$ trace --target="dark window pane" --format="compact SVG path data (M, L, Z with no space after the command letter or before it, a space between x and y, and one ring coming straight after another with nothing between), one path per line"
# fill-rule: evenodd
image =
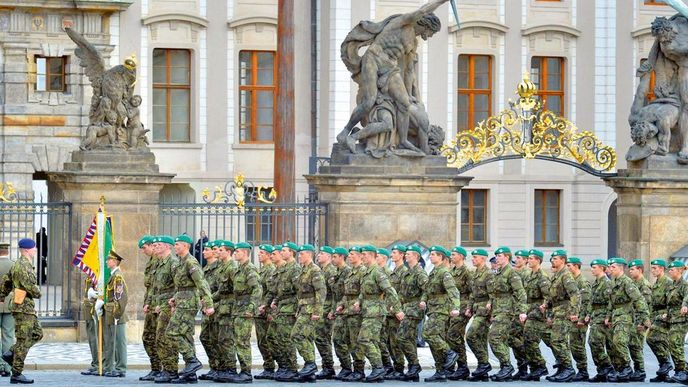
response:
M545 97L546 99L546 106L547 110L549 110L557 114L561 113L561 96L549 95Z
M52 91L62 91L63 89L63 82L62 84L63 79L62 75L52 75L49 77L50 89Z
M190 55L189 51L185 50L170 50L170 66L175 67L189 68L189 63Z
M162 49L154 49L153 54L153 66L158 66L165 67L166 65L166 50Z
M258 126L257 129L257 141L272 141L273 139L273 133L272 126Z
M469 210L467 206L466 207L461 209L461 223L465 224L469 223Z
M474 99L474 110L477 111L488 111L489 107L489 95L483 94L475 94Z
M170 84L180 84L184 85L189 84L189 72L188 68L174 67L171 70L171 74Z
M257 109L257 124L259 125L268 126L272 126L273 124L273 110L272 108L268 108L266 109Z
M543 241L542 236L542 225L537 223L536 222L534 229L534 231L535 241L540 242L542 242Z
M558 74L554 74L548 71L547 78L547 89L550 90L558 91L562 90L561 78L561 74L557 73Z
M487 119L489 113L486 111L478 111L474 112L474 117L475 121L472 126L476 126L481 122Z
M537 57L533 57L531 60L531 65L530 78L533 83L538 87L538 90L540 88L540 84L541 64L541 58Z
M271 108L273 107L273 103L274 95L273 91L258 91L257 94L257 107L262 108Z
M474 190L473 193L473 200L474 206L481 206L481 207L485 205L485 201L486 191L482 190Z
M153 83L163 84L167 83L167 71L166 67L153 67Z
M553 74L561 74L561 65L562 61L561 58L557 58L556 57L552 58L547 58L547 69L548 73Z
M465 224L462 224L461 227L461 231L462 241L470 241L471 239L470 237L469 226Z
M558 206L559 204L559 191L548 191L547 194L547 205L550 206Z
M50 74L55 74L53 75L62 74L63 72L63 58L59 57L60 58L50 58L49 63L49 70Z
M461 199L462 207L465 206L467 207L468 205L469 191L467 190L462 190L461 193Z
M483 207L475 207L473 211L473 222L481 224L484 223L484 216L485 212Z
M484 227L481 225L474 225L472 229L473 233L473 240L476 241L484 241L485 239Z
M547 242L554 243L559 242L558 239L558 225L550 225L548 224L546 229L546 233L545 240Z
M458 71L461 72L466 72L466 74L469 70L469 55L459 55L458 67Z

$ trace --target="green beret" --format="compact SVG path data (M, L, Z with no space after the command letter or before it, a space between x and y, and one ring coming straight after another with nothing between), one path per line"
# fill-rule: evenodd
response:
M685 266L684 262L677 260L670 262L668 266L670 268L684 268Z
M234 243L230 241L226 240L217 240L215 245L218 247L226 247L232 250L236 249L235 248Z
M464 257L467 256L467 252L464 248L460 246L455 246L451 251L451 252L455 252L464 256Z
M165 243L170 245L174 245L175 241L171 236L167 235L161 235L156 238L156 242L158 242Z
M320 247L319 251L322 252L329 254L330 254L334 253L334 249L332 247L328 246L324 246Z
M607 267L608 265L607 260L603 259L595 259L590 263L591 267L596 265L601 266Z
M643 268L644 268L644 264L643 260L639 259L635 259L637 260L633 260L628 264L629 268L639 266Z
M363 252L377 252L377 248L375 246L368 244L363 246L362 245L361 250Z
M189 236L185 234L181 234L175 238L175 242L182 242L190 244L188 245L193 245L193 241L190 236Z
M313 252L315 251L315 247L313 245L309 244L305 244L301 246L300 246L298 250L299 252L304 251L308 251Z
M152 239L154 239L154 237L150 235L144 235L138 242L138 247L141 248L145 245L151 243L152 243ZM0 246L2 245L1 243Z
M497 248L494 253L495 255L498 254L511 254L511 252L510 248L505 246L500 246L502 247Z
M296 252L299 250L299 246L296 244L292 242L286 242L280 246L282 247L280 248L288 248L293 251Z
M346 248L340 247L336 247L333 252L334 254L338 254L346 257L347 256L349 252Z
M667 266L667 264L665 260L661 259L657 259L653 260L649 263L652 265L664 267L666 268Z
M412 251L418 253L419 256L422 256L422 251L420 247L421 246L416 245L412 245L407 248L407 252L410 251Z
M215 245L216 241L209 241L205 243L204 243L203 247L212 249Z
M252 249L252 245L246 242L237 242L234 247L236 248L234 249L247 249L251 250Z
M625 259L617 257L613 257L608 260L609 264L614 264L627 265L627 263Z
M430 247L429 251L434 252L432 251L437 252L443 255L445 258L450 256L451 254L449 251L442 246L436 245L434 245Z
M377 254L380 254L385 256L389 258L390 256L390 251L386 249L382 248L378 248L377 250Z
M479 248L471 251L471 255L483 256L487 257L488 255L487 251L485 249Z
M518 250L513 254L516 256L524 257L528 257L529 255L529 251L527 250Z
M352 246L349 248L349 252L356 252L361 253L362 251L361 247L357 246Z
M574 264L582 265L580 258L576 257L568 257L567 259L567 263Z
M533 255L537 257L542 261L544 254L542 251L536 249L532 249L528 251L528 256Z
M562 249L558 249L556 250L555 250L551 253L551 257L558 256L562 256L566 257L567 255L567 254L566 250Z
M407 247L403 245L399 244L394 244L396 245L392 246L391 250L397 250L403 253L404 253L407 251Z
M272 253L274 250L273 246L268 244L262 244L258 246L258 249L264 251L268 253Z

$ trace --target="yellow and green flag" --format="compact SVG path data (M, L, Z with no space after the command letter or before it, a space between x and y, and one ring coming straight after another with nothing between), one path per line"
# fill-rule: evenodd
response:
M98 211L89 227L73 260L72 265L77 267L88 276L92 281L97 282L99 291L102 291L110 276L110 271L107 267L106 260L114 245L112 217L105 214L104 210L101 205Z

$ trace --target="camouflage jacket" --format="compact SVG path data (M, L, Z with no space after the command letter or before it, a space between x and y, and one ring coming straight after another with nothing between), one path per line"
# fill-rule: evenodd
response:
M591 286L589 282L585 279L581 272L578 277L574 277L579 291L580 297L580 308L579 315L581 322L586 316L590 316L591 310L590 300L591 298Z
M494 275L486 265L481 268L476 268L471 277L471 290L468 302L468 309L470 309L473 315L481 316L485 317L490 315L490 311L485 306L490 302L488 285L491 281Z
M577 284L569 270L565 266L553 274L550 285L549 293L546 301L548 309L552 309L553 317L555 318L568 320L569 316L574 315L578 316L582 318L581 311L581 302L580 291Z
M11 260L9 256L0 257L0 277L4 276L4 275L8 274L14 264L14 260ZM9 309L9 302L0 302L0 313L12 313ZM84 310L87 314L89 309L91 310L93 309L93 305L89 308L85 305L84 306ZM84 304L88 301L91 302L87 298L86 293L84 293ZM90 318L89 316L85 318Z
M156 269L160 262L160 260L154 255L152 255L146 264L144 271L144 284L145 288L144 299L144 305L154 306L152 304L155 299L154 291L155 273Z
M398 294L405 314L407 318L421 319L424 317L425 311L420 308L419 304L421 301L422 296L428 282L428 275L419 263L414 267L407 270L402 278Z
M358 302L361 289L361 280L366 269L362 264L355 267L352 267L344 281L344 291L343 296L338 305L343 307L343 314L350 315L357 315L361 313L353 310L353 305Z
M128 297L128 290L121 269L118 267L112 271L105 290L106 300L104 307L105 324L108 325L122 324L128 322L125 313Z
M648 281L643 275L639 280L632 280L644 298L646 303L648 312L651 313L652 299L652 290ZM634 322L637 326L643 323L643 320L640 320L640 317L637 312L634 315Z
M311 263L303 267L297 278L297 288L298 310L298 314L314 315L318 315L322 316L323 313L324 303L327 293L325 282L321 269L315 264Z
M248 260L244 263L238 263L236 272L233 280L235 300L236 302L233 314L236 316L254 317L262 297L262 287L260 281L260 277L257 270Z
M383 269L376 265L372 265L369 267L364 267L361 278L359 299L359 303L363 317L367 318L380 317L387 315L388 309L393 315L401 311L401 305L395 290L392 286L387 275L385 274Z
M219 261L218 260L207 264L203 269L203 274L206 281L207 282L212 295L218 290L220 280L219 276L220 270Z
M611 280L605 276L599 278L595 278L591 285L591 305L590 324L604 324L604 320L610 315L609 306L609 300L611 296Z
M19 313L36 315L34 299L40 298L41 294L40 289L37 284L36 271L29 258L22 255L13 265L10 270L3 278L3 285L0 294L0 298L6 298L9 310L13 313ZM27 292L24 301L20 304L14 303L14 289L21 289Z
M496 271L488 288L490 299L492 315L495 316L506 315L510 316L524 314L527 312L526 302L527 298L520 275L508 265Z
M421 298L421 302L425 302L427 306L426 309L428 315L434 313L448 315L453 310L460 310L460 293L449 270L444 265L434 266L428 277L428 280Z
M345 283L347 278L350 274L352 270L350 266L346 265L342 267L337 269L335 273L326 279L329 287L332 289L332 308L329 312L335 313L337 307L341 302L344 296L345 287Z
M262 295L260 305L264 305L267 307L265 312L261 314L257 314L255 318L266 318L269 305L266 299L268 297L269 289L275 287L271 285L271 281L274 281L273 277L275 276L276 268L274 264L270 263L268 264L263 264L258 271L259 276L262 289Z
M177 264L174 268L175 302L176 308L198 310L202 303L204 308L209 308L214 307L212 296L209 286L203 275L201 266L195 258L188 253L185 257L180 257Z
M529 275L525 278L524 286L527 297L527 317L532 320L543 321L545 320L545 316L540 307L542 305L549 294L550 282L549 276L541 269L535 271L531 271Z
M688 322L688 315L682 315L680 311L682 307L688 307L688 282L681 278L676 281L672 281L672 285L669 290L668 301L667 305L668 311L668 318L670 323L683 323Z
M333 264L329 263L320 269L321 271L326 288L326 294L323 305L323 313L326 314L333 311L335 303L334 298L334 291L332 287L334 281L329 280L337 275L337 268Z
M229 260L225 262L220 260L218 262L218 268L216 269L218 280L218 286L217 291L213 293L213 303L215 304L216 314L219 318L225 319L225 322L232 315L235 303L234 288L234 279L237 269L236 261L230 258Z
M296 315L298 303L297 297L298 287L298 280L301 270L299 265L294 262L288 262L279 268L277 273L278 279L276 285L276 291L273 301L277 306L276 313L282 315Z
M461 304L461 315L463 316L466 310L468 309L471 290L471 281L472 273L466 266L465 264L460 267L453 267L450 271L456 286L459 291L461 300L464 300Z
M651 289L651 307L650 305L652 320L656 323L663 323L662 316L669 313L667 312L669 292L672 287L672 280L666 275L662 275L661 277L657 278Z
M609 321L622 321L627 319L631 321L635 320L643 322L649 320L649 313L647 304L643 296L630 278L626 275L622 275L612 280L610 297L609 302L609 311L610 309Z
M401 298L399 294L401 286L401 282L404 276L408 271L408 269L406 265L402 263L401 265L389 271L388 276L391 284L397 293L400 303L402 302ZM391 318L396 318L392 315L390 315Z
M152 288L153 286L152 296L153 300L151 304L149 304L152 308L158 307L162 310L169 309L168 300L174 297L175 293L174 274L174 269L179 263L178 259L175 255L171 254L164 258L163 257L155 268Z

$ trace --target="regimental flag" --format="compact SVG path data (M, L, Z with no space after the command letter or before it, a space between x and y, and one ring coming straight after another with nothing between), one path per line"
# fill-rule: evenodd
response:
M110 271L107 267L106 263L106 259L113 247L114 241L113 234L112 217L106 215L101 205L98 211L89 227L73 260L72 265L77 267L89 277L93 281L98 283L98 290L104 294L104 284L106 284L110 276Z

